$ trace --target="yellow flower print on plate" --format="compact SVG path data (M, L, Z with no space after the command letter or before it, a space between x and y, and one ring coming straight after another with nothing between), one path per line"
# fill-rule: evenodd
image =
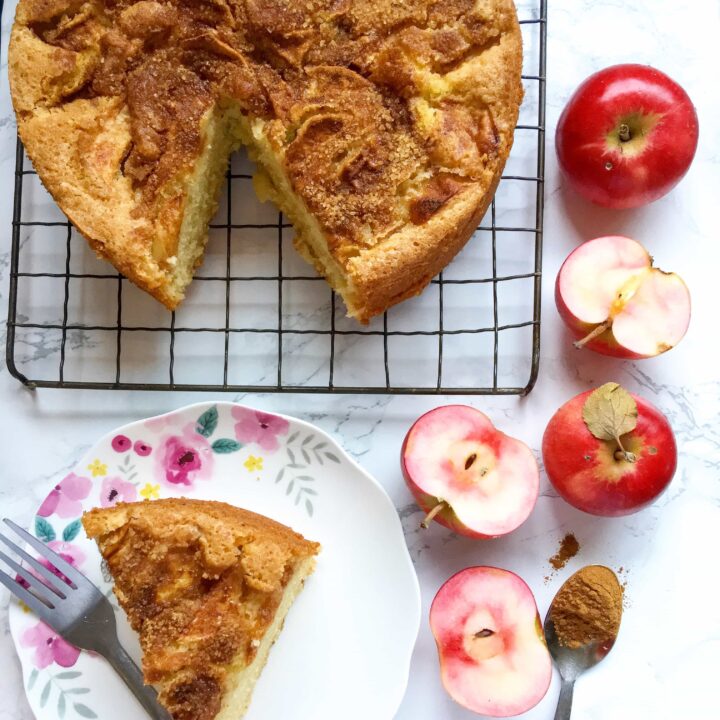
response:
M144 498L149 500L159 498L159 494L160 488L159 484L154 485L150 483L146 483L144 487L138 493Z
M107 473L107 465L101 462L99 459L96 459L86 467L90 470L93 477L105 476Z
M244 463L244 465L249 472L259 471L263 470L263 458L250 455Z

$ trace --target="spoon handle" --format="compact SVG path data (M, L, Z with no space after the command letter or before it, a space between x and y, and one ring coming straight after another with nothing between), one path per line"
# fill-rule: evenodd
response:
M568 680L562 679L561 688L554 720L570 720L571 714L574 686L574 680Z

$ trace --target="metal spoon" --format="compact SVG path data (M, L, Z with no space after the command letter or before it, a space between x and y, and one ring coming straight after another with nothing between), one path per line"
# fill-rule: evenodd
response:
M556 634L554 623L551 618L552 603L544 623L544 634L548 648L558 668L562 683L554 720L570 720L574 687L577 677L589 668L600 662L611 650L615 642L617 635L601 642L593 642L577 648L571 648L561 645Z

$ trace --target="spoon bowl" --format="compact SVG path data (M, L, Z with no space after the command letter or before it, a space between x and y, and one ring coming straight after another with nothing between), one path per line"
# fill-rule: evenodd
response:
M574 681L581 673L603 660L613 647L616 638L609 639L602 642L593 642L576 648L572 648L561 645L557 636L549 610L543 626L547 646L555 662L562 679Z
M615 644L619 623L613 636L597 641L592 641L577 647L570 647L561 643L558 637L552 615L556 600L565 587L564 584L554 598L546 616L543 627L545 639L550 653L556 663L561 679L561 689L556 712L554 720L570 720L575 679L586 670L592 667L604 659ZM614 582L618 581L610 569L599 566L613 576ZM621 593L620 585L617 583L617 591Z

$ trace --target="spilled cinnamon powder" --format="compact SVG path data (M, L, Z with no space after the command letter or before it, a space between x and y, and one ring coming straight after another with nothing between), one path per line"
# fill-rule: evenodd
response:
M567 562L577 554L580 548L579 543L573 533L568 533L562 538L558 552L549 559L551 566L556 570L562 569L567 563Z
M571 648L577 648L590 643L602 643L615 638L619 629L623 608L623 590L614 572L605 566L592 565L584 568L573 575L565 582L554 599L550 611L558 640L561 645Z

